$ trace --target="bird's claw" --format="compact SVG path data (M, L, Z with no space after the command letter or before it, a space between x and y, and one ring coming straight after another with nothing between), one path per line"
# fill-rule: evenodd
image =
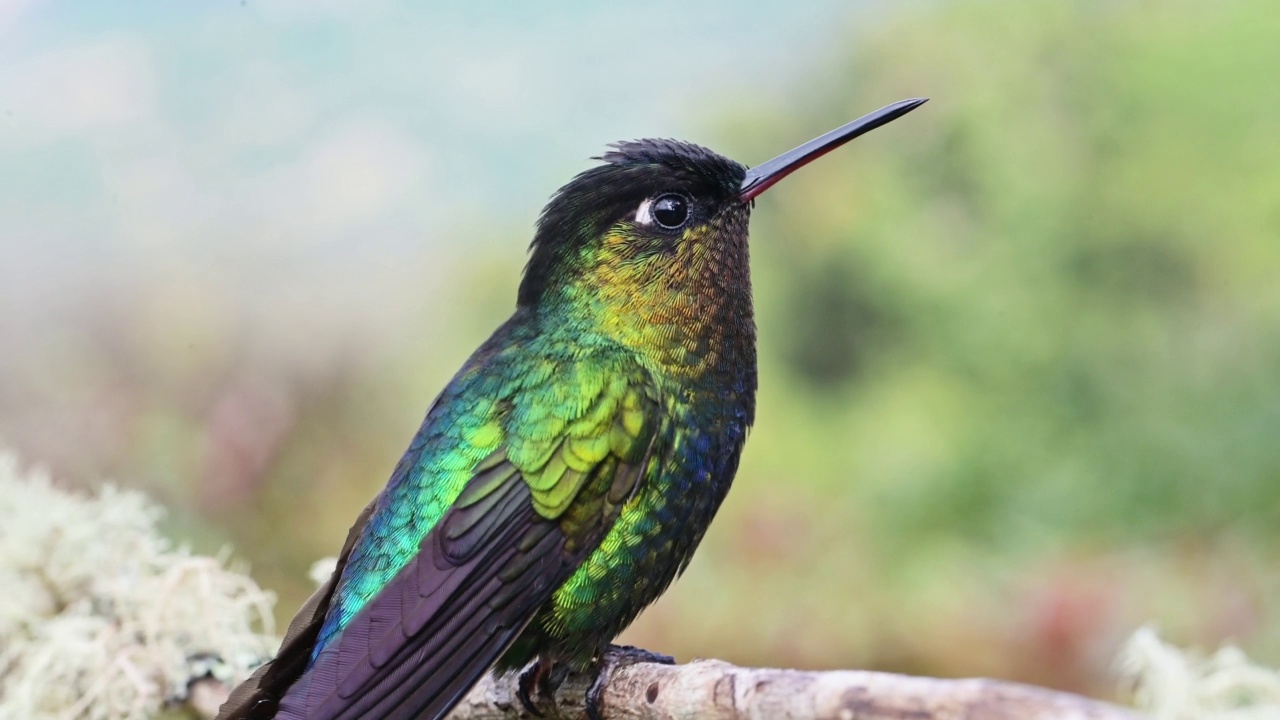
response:
M521 672L518 679L516 695L523 707L532 715L539 718L545 717L544 713L538 706L538 701L554 702L554 695L567 676L569 668L565 665L539 659Z
M517 690L516 694L521 704L531 715L541 718L543 714L537 707L530 695L531 691L535 688L538 682L538 676L542 674L542 662L538 661L528 667L520 673L517 684Z
M597 663L596 674L586 694L584 708L589 720L602 720L601 708L605 689L612 674L616 670L640 663L650 663L668 665L675 665L674 657L630 646L609 645L601 655Z

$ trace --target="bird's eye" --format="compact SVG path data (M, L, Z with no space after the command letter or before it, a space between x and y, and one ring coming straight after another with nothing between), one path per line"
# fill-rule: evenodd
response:
M676 229L685 224L689 216L689 202L684 196L673 193L669 193L657 197L652 203L650 210L651 217L662 227L668 229Z

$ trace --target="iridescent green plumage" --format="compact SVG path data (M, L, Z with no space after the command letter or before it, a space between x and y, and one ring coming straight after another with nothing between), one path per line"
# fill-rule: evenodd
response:
M515 670L536 659L535 669L590 667L612 639L684 569L729 488L754 411L756 364L747 249L750 199L796 166L886 119L886 110L753 171L696 145L662 140L621 144L556 194L540 220L515 314L480 347L437 399L385 489L361 515L343 548L335 575L295 617L277 658L237 690L219 717L226 719L438 718L488 669Z

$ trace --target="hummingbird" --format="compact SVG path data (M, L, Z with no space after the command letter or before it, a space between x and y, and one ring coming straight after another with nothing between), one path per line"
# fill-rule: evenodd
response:
M519 698L533 714L540 713L530 694L551 692L569 671L598 672L586 699L587 712L598 720L609 643L683 572L730 488L756 408L756 337L748 257L748 221L756 197L808 162L921 106L925 98L890 104L751 169L698 145L660 138L616 143L553 196L538 220L513 315L480 346L439 394L382 492L361 512L347 537L332 577L306 602L289 626L277 656L236 689L222 708L218 720L414 720L443 718L487 672L519 673Z

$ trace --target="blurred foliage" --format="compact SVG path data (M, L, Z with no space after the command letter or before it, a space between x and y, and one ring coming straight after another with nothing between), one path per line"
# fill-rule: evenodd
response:
M1180 645L1235 639L1265 663L1280 659L1280 191L1279 14L1270 2L988 0L879 6L850 17L846 44L816 51L810 67L783 95L728 95L702 110L711 146L753 163L881 105L916 93L933 98L924 108L796 174L760 200L753 220L754 266L761 349L760 413L737 483L689 572L623 639L681 656L717 656L740 663L806 667L871 667L943 675L996 675L1096 693L1110 692L1109 663L1123 637L1150 620ZM326 307L299 306L290 336L253 336L251 321L209 313L170 331L173 308L139 300L66 362L93 366L101 382L64 390L101 416L99 432L70 450L28 414L0 430L31 457L67 458L117 446L143 460L109 469L128 476L193 478L187 488L150 488L181 513L175 521L209 548L229 539L263 585L281 590L283 617L309 593L306 567L336 550L360 507L381 487L435 392L512 305L530 218L479 218L448 268L397 267L395 273L424 275L413 298L394 297L398 313L336 338L324 333Z
M741 157L767 158L783 138L801 138L901 96L919 92L933 100L918 112L800 173L760 202L753 227L763 358L760 420L731 509L735 522L762 522L779 536L790 590L755 599L769 609L764 628L804 622L821 661L869 660L926 672L1009 674L1067 687L1092 686L1105 668L1088 668L1089 643L1106 642L1121 626L1147 616L1198 642L1235 634L1275 646L1276 586L1280 509L1280 144L1276 143L1280 18L1267 3L984 2L917 8L871 24L791 96L734 112ZM743 561L710 572L774 578L775 568L738 539L716 549ZM829 627L799 609L812 601Z

